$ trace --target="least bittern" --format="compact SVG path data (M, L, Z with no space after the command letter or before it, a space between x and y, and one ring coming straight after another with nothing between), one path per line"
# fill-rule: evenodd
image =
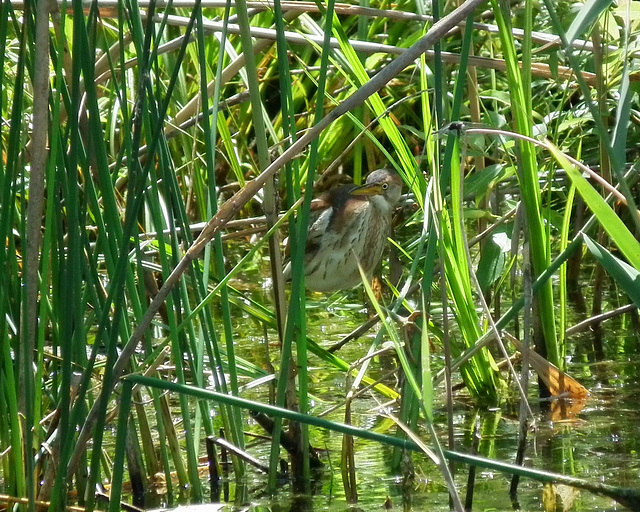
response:
M358 267L358 262L369 280L382 257L386 240L390 233L392 216L395 207L401 195L402 179L394 172L387 169L380 169L369 174L364 185L360 186L346 185L327 191L312 202L304 261L306 287L312 291L331 292L354 287L363 282ZM284 269L285 280L291 278L291 266L289 262Z

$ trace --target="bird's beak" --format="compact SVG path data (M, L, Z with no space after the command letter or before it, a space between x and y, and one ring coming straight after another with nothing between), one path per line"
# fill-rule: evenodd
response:
M350 191L350 195L362 195L366 196L381 195L383 192L382 188L380 184L366 184L357 187Z

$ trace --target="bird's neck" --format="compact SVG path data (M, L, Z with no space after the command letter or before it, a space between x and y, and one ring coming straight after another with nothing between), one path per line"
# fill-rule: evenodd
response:
M370 204L377 210L384 214L388 214L392 212L392 207L389 203L384 197L379 195L369 197Z

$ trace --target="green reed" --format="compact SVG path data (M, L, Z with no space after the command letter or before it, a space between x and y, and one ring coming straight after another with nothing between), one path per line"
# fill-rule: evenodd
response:
M415 432L425 420L431 426L441 364L428 345L446 351L451 378L461 375L469 393L478 401L500 403L506 392L485 343L492 335L471 276L509 293L486 295L499 329L512 329L523 307L521 278L509 280L510 271L521 271L523 244L515 223L507 217L501 228L515 250L502 260L490 251L491 245L469 241L522 201L536 278L534 286L548 360L564 365L566 316L555 317L555 296L566 310L568 279L551 280L571 252L583 249L636 305L640 248L634 234L640 224L633 189L638 130L635 124L633 24L618 7L592 2L564 31L556 5L525 2L521 19L493 1L494 27L476 27L477 11L450 34L439 36L437 52L417 55L376 91L361 92L430 29L423 8L403 1L387 11L374 7L355 15L339 4L303 5L307 12L287 11L285 4L253 11L243 4L174 9L123 1L113 11L62 2L58 13L42 13L42 3L4 4L0 15L1 79L0 233L5 243L0 264L0 463L4 495L49 501L51 510L61 510L75 489L79 505L95 508L95 484L107 477L115 486L111 508L118 508L119 483L140 470L145 484L161 472L171 493L204 499L199 469L203 437L221 429L238 448L245 448L247 419L238 403L220 404L193 397L189 385L236 397L276 366L278 408L284 408L287 388L295 393L300 412L313 419L314 382L306 368L337 369L386 399L402 396L401 417ZM314 182L328 168L341 168L358 182L367 171L385 165L398 169L414 204L397 228L395 238L403 269L400 282L389 283L386 299L392 311L422 312L421 330L409 348L399 336L391 337L407 382L402 390L374 380L368 363L354 367L309 333L302 259ZM310 132L316 140L299 149L279 177L238 204L238 219L267 214L266 230L240 233L240 244L218 229L202 253L179 265L199 233L194 225L225 213L225 203ZM481 121L485 128L533 136L540 127L553 142L544 146L498 134L466 134L467 125L445 138L435 134L450 121ZM617 44L615 58L599 55L598 95L591 95L590 54L574 50L595 26L602 52ZM120 397L120 377L132 372L177 382L172 397L149 385ZM254 322L280 343L266 364L242 343ZM565 156L612 167L608 180L621 191L594 187ZM289 221L292 286L281 282L279 231ZM316 435L303 421L299 427L301 480L305 486L310 477L307 449ZM265 279L268 273L276 284L274 295L248 295L235 285ZM275 489L281 419L272 432L270 488ZM577 193L595 217L584 226L574 226ZM547 60L542 30L560 36L564 54L551 44ZM158 311L146 312L168 281L170 290ZM355 109L336 119L330 113L350 97ZM234 477L241 482L248 471L241 459L233 456ZM347 291L330 298L340 304L359 296ZM363 350L373 354L383 339L384 331ZM115 432L115 458L111 461L108 430ZM123 457L124 441L131 442L136 457ZM611 243L590 231L598 221ZM575 82L561 74L563 64L574 73ZM446 480L455 496L455 480ZM523 36L510 25L522 25ZM411 290L422 279L422 291Z

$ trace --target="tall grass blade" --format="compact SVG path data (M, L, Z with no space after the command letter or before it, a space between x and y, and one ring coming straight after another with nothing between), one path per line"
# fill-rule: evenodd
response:
M218 211L218 198L215 171L215 162L217 131L219 125L225 135L228 131L224 118L218 110L225 52L223 50L226 44L226 28L229 16L230 6L228 3L225 9L223 30L220 39L211 111L209 115L209 103L206 49L201 5L196 5L198 26L198 62L200 66L200 94L202 98L203 116L203 126L205 138L205 156L207 185L208 191L206 209L207 218L211 218ZM234 345L234 336L228 292L226 285L219 285L221 311L226 345L226 355L230 389L233 394L239 395L237 367ZM232 408L221 411L224 427L234 444L242 449L244 445L241 410ZM214 238L213 248L214 268L218 282L225 278L224 252L220 232ZM233 457L234 474L238 480L242 479L245 473L244 461L237 457ZM205 252L202 284L205 289L208 281L208 266L211 254L211 246L207 246ZM198 347L199 368L202 368L204 357L202 339L206 333L200 333ZM231 157L232 168L237 169L236 159ZM205 425L209 424L208 415L204 413ZM197 374L201 385L203 385L201 374ZM242 173L236 170L236 176L242 177ZM196 435L195 446L200 446ZM222 357L216 356L217 361L222 362ZM207 435L212 435L211 426ZM220 389L224 389L224 383L221 383ZM195 428L197 435L200 429Z
M640 309L640 271L616 257L609 251L596 242L585 235L584 238L585 244L591 253L607 272L616 282L629 296Z
M565 171L586 203L607 233L629 261L636 269L640 269L640 243L617 215L600 195L588 182L581 174L564 156L555 146L549 144L549 148L555 158Z
M115 450L113 461L112 487L109 499L109 512L118 512L121 508L120 500L122 491L125 455L125 448L128 427L132 393L132 382L126 382L122 388L119 411Z
M421 173L417 172L416 164L405 139L400 133L397 127L389 117L384 115L385 107L378 93L374 93L368 100L374 113L379 117L379 121L400 160L401 166L400 170L405 182L410 185L420 206L426 189L426 183ZM369 79L368 74L350 43L340 23L336 20L333 26L333 30L353 74L357 86L362 87Z
M579 9L578 13L567 30L566 35L568 42L572 43L583 33L586 28L591 26L605 9L606 9L611 5L612 1L610 0L587 0L583 6Z
M567 314L568 310L567 289L567 265L563 264L560 268L559 273L559 330L561 357L564 359L566 351L565 336L565 332L567 328ZM566 201L566 207L561 230L560 241L560 250L563 251L567 246L569 238L570 224L573 208L576 187L571 185Z
M444 462L444 453L432 424L429 420L429 414L426 409L427 402L425 402L418 379L409 362L406 351L393 324L388 322L384 313L372 290L367 277L363 270L359 265L359 269L365 290L378 315L382 322L382 326L384 330L390 337L394 345L396 354L399 360L405 376L414 394L417 398L428 425L435 448L435 453L439 456L434 461L438 466L447 484L450 496L457 510L461 512L464 510L452 476L448 466ZM424 453L430 455L430 450L425 449L424 445L419 444ZM431 387L431 382L427 385Z
M619 94L618 105L616 111L614 128L612 138L612 146L614 154L624 155L626 150L627 142L628 126L630 121L632 92L630 86L629 72L630 74L629 63L630 39L632 30L631 25L631 3L627 2L622 8L624 12L623 16L624 20L624 37L622 53L623 63L619 88Z
M522 200L525 205L534 274L538 276L550 265L550 247L541 213L542 209L542 200L538 177L538 168L534 146L529 142L519 141L520 163L518 176ZM507 73L513 117L517 132L530 137L532 133L532 114L527 101L515 48L508 22L497 0L492 0L493 12L498 26L507 69ZM561 368L564 368L564 361L560 361L555 326L554 302L552 284L549 280L539 293L538 306L546 348L546 355L550 362Z

